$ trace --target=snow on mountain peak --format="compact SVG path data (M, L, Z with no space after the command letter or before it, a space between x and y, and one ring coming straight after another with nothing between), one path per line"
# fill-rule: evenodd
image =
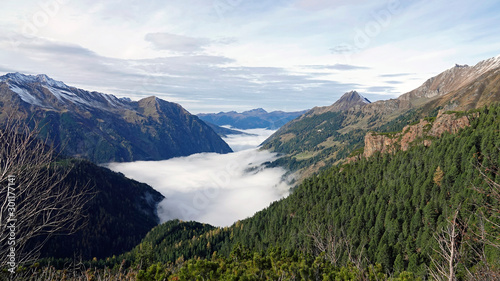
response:
M44 74L34 75L27 75L16 72L17 73L9 73L0 77L0 82L5 82L13 92L17 93L22 100L27 103L47 108L57 108L61 106L66 106L71 104L93 108L98 108L108 110L115 108L126 106L129 101L119 99L112 95L94 92L90 92L70 87L61 81L57 81ZM47 92L31 89L34 83L49 91L57 100L59 104L55 104L44 96Z
M68 88L68 86L62 82L61 81L57 81L51 78L44 74L40 74L36 76L37 80L42 83L48 84L49 86L61 88Z
M5 82L10 81L14 82L18 84L35 83L39 83L53 87L55 87L65 89L69 88L67 85L60 81L57 81L51 78L44 74L32 75L27 75L18 72L14 73L9 73L3 76L0 76L0 82Z

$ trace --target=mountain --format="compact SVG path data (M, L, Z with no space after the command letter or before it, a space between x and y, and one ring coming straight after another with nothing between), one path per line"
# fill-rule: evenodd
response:
M245 129L264 128L274 130L279 128L288 122L303 114L306 111L292 112L288 112L278 111L268 112L261 108L259 108L239 113L234 111L228 112L198 114L197 116L201 119L219 126L227 125L239 129Z
M500 56L480 62L474 66L463 66L457 65L436 76L429 79L416 89L402 95L395 99L383 100L370 103L364 102L363 98L354 92L347 93L331 106L314 108L282 127L263 143L263 148L280 153L283 157L273 164L287 167L295 171L300 171L304 177L345 159L363 148L364 136L370 131L386 132L399 131L408 124L419 121L422 117L435 117L440 110L457 110L461 111L482 107L496 101L500 101Z
M229 135L252 135L242 131L231 129L216 125L211 123L207 121L204 121L207 125L211 127L220 137L224 138L228 136Z
M300 171L303 179L304 178L320 169L331 165L349 156L352 151L358 148L364 137L366 131L361 128L356 128L345 131L344 129L345 125L354 122L358 122L363 117L359 114L349 112L358 112L364 107L372 104L369 101L356 92L352 91L344 94L339 100L330 106L324 107L316 107L310 110L298 118L286 124L266 140L265 140L261 149L267 149L280 154L282 156L271 165L278 166L283 166L293 171Z
M59 167L70 167L70 171L61 184L74 186L76 190L88 187L90 191L90 199L84 208L83 228L71 235L56 235L51 238L42 250L42 257L61 258L71 258L76 257L84 259L101 258L129 251L140 242L149 231L159 223L159 218L157 214L157 205L165 197L148 185L127 178L122 174L114 172L106 168L98 166L86 160L67 159L60 162Z
M322 114L327 112L331 112L346 111L352 109L356 110L366 105L371 103L369 100L361 95L356 91L352 91L346 93L338 100L330 106L322 107L316 107L309 111L308 114Z
M212 129L197 117L192 115L179 105L165 101L156 97L149 97L136 101L96 92L90 92L68 86L62 82L54 80L43 74L34 76L17 73L10 73L0 77L0 122L4 122L9 115L13 114L23 122L39 122L42 129L42 137L48 137L57 145L64 148L64 153L71 156L85 158L97 163L145 160L158 160L204 152L228 153L232 150Z

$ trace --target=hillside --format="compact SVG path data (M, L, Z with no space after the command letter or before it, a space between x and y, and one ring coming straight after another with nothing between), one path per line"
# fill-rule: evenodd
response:
M91 190L88 196L92 199L85 205L83 214L85 218L80 222L85 226L80 230L72 235L58 235L51 238L41 252L41 257L62 258L71 258L76 257L84 259L102 258L128 251L138 244L151 229L159 223L157 212L157 204L165 197L149 186L127 178L121 174L117 173L84 160L64 160L60 164L72 167L70 172L61 184L73 186L77 189L87 187Z
M314 264L325 259L335 266L347 266L358 263L358 268L367 268L371 264L381 264L381 272L389 275L409 271L425 279L433 268L431 258L437 259L438 241L434 238L446 227L454 212L458 210L460 224L466 224L460 237L463 253L459 261L475 274L481 274L485 261L498 270L500 257L500 249L486 245L496 242L500 234L493 224L499 214L477 212L486 205L497 211L499 202L476 190L488 190L489 186L477 167L486 167L481 171L498 182L500 135L500 104L489 108L466 114L471 123L454 134L445 133L428 146L418 145L390 154L380 154L349 164L329 168L299 185L290 196L277 202L250 218L238 222L228 228L214 229L208 228L205 233L197 235L192 232L187 240L178 240L184 231L195 231L204 226L189 223L173 222L155 228L140 245L150 245L151 261L173 262L182 255L186 259L196 257L208 258L203 274L219 272L231 263L238 263L237 257L246 260L264 257L263 264L247 263L241 264L239 268L252 265L250 270L272 270L265 262L275 264L289 259L288 266L301 259L301 253L306 255L303 266L310 264L310 270L314 270ZM146 253L138 247L129 255L117 258L117 262L124 258L137 262ZM477 235L477 227L484 227L491 236L491 241L480 240ZM213 258L215 250L219 255L232 258L226 263ZM485 260L481 261L474 251L485 247ZM468 274L464 267L457 267L457 277L462 278ZM192 271L204 262L187 261ZM181 233L175 232L175 239L167 235L173 229L180 229ZM276 256L276 249L288 251ZM241 251L241 247L247 248L249 252ZM487 223L482 226L479 221Z
M429 79L418 88L395 99L385 100L369 103L361 96L354 92L347 93L331 106L314 108L284 126L264 142L263 148L280 153L283 157L273 165L285 166L295 171L300 171L303 178L333 164L338 163L350 155L353 151L363 148L364 137L369 131L386 132L399 131L405 126L425 117L435 117L440 109L461 111L479 108L500 101L500 56L480 62L474 66L455 66L434 77Z
M221 138L224 138L228 136L229 135L252 135L241 131L227 128L216 125L211 123L207 121L204 121L207 125L211 127Z
M239 113L234 111L229 112L209 113L203 113L196 115L201 119L207 122L215 124L219 126L229 125L232 127L239 129L247 129L264 128L272 130L276 130L288 122L305 113L305 111L291 112L276 111L268 112L261 108L259 108Z
M42 137L47 137L63 149L63 153L70 156L84 158L98 163L145 160L160 160L203 152L229 153L231 149L209 126L177 104L168 102L155 97L150 97L135 101L117 98L111 95L87 91L68 86L62 82L53 80L45 75L34 76L17 73L11 73L0 77L0 122L4 122L8 116L13 114L19 119L27 123L39 122L42 129Z

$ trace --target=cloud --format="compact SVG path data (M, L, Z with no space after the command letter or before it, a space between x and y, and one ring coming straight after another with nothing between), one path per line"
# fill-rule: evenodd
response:
M303 66L307 68L318 69L337 70L343 71L354 70L367 69L371 69L368 67L351 65L347 64L335 64L333 65L309 65Z
M401 77L410 76L414 74L412 73L396 73L394 74L382 74L378 76L381 77L386 78Z
M394 89L394 87L386 86L372 86L374 87L369 87L365 90L369 92L381 93L388 92L386 93L391 93Z
M391 80L387 81L384 81L385 83L390 84L394 84L394 85L398 84L402 84L404 82L400 81Z
M18 71L30 74L46 74L69 85L85 89L138 99L153 95L174 102L178 102L192 112L214 112L223 109L239 109L246 110L259 107L289 111L308 109L318 105L331 104L343 93L357 87L352 83L342 83L321 78L324 74L305 71L298 73L282 67L235 66L236 61L228 57L204 54L181 54L174 56L132 60L112 58L100 55L86 48L77 45L37 38L29 39L22 36L16 37L18 44L15 49L8 51L11 44L8 37L0 37L0 45L5 47L3 64L6 71ZM307 91L308 99L304 102L304 91Z
M162 161L149 162L115 163L108 165L112 170L122 172L128 177L147 183L167 197L158 205L158 213L162 222L173 219L192 220L218 226L228 226L239 220L246 218L265 208L272 202L287 196L289 192L289 187L282 179L286 171L281 168L264 168L263 163L276 159L276 155L266 151L260 151L256 149L252 149L228 154L204 153Z
M298 7L307 10L313 10L313 11L331 8L337 8L344 5L352 5L357 3L355 2L361 2L360 0L356 1L340 0L335 1L327 0L297 0L295 4Z
M164 33L150 33L145 36L145 40L152 43L157 49L163 50L167 50L180 53L194 53L203 51L204 49L212 43L212 41L206 38L196 38L179 35L168 33L162 32Z
M223 138L226 143L231 147L233 151L240 151L249 149L257 147L276 131L275 130L259 129L254 129L244 130L232 128L231 126L222 126L224 127L236 130L242 131L249 135L228 135L227 137Z
M394 86L393 95L402 94L417 87L426 79L457 63L473 65L479 61L498 54L500 44L492 34L498 34L500 27L497 23L500 1L486 0L479 5L473 1L463 1L451 7L447 1L378 1L317 0L239 1L227 0L143 1L133 0L96 2L84 0L64 1L57 13L50 14L46 24L41 22L42 16L33 21L33 16L46 13L35 0L21 1L7 1L0 23L0 56L4 71L18 71L33 74L44 73L70 85L136 99L151 95L178 102L192 112L217 112L224 109L248 109L260 107L291 111L331 104L346 91L384 85ZM23 26L35 23L36 30L29 39L23 36ZM389 11L391 3L400 4L395 14ZM383 82L387 80L402 81L398 84ZM364 38L365 44L357 44ZM415 73L409 77L402 74Z

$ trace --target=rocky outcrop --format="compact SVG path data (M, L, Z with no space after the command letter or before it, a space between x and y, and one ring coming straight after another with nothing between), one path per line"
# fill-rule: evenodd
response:
M446 132L454 134L464 127L470 126L470 121L467 115L463 115L454 113L447 113L441 111L436 118L430 118L422 119L418 124L405 126L401 132L395 133L381 133L369 132L365 137L365 146L363 156L367 158L378 152L385 153L393 153L399 150L405 151L415 144L421 144L428 146L431 144L433 139L438 138L444 133Z

